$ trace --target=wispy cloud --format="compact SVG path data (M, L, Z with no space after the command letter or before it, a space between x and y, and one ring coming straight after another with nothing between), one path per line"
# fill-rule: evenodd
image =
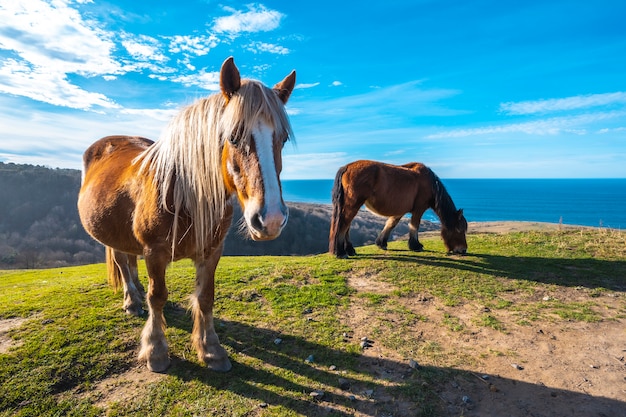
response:
M149 61L166 62L168 59L160 50L161 45L157 40L151 37L143 35L139 35L133 39L131 38L125 39L121 42L124 47L133 58L139 60L144 61L151 60Z
M88 4L90 0L30 0L2 2L0 8L0 93L23 97L57 106L99 112L109 109L117 109L123 106L106 96L106 87L98 92L96 83L79 83L76 76L88 78L99 77L106 81L116 80L128 73L144 73L147 77L161 81L167 81L214 91L218 89L219 81L216 74L205 68L198 70L194 60L207 54L225 40L219 37L235 37L245 33L265 32L277 29L285 15L259 4L248 5L246 10L225 9L230 15L213 20L213 33L188 35L154 36L107 30L105 21L91 20L80 14L76 4ZM289 49L270 42L251 42L247 50L283 55L289 54Z
M182 75L178 75L171 77L171 81L177 82L189 87L194 86L202 88L209 91L218 91L220 87L219 86L219 81L220 79L218 71L211 72L207 72L204 70L202 70L193 74Z
M622 111L609 112L567 117L558 117L521 123L513 123L494 126L495 125L469 129L457 129L428 135L426 139L457 138L475 136L508 134L515 133L521 133L540 136L551 135L555 135L566 132L573 134L582 134L586 133L588 126L597 122L626 116L626 112Z
M211 35L194 36L186 35L177 35L165 38L170 40L169 49L170 53L182 53L197 56L202 56L208 54L211 49L216 47L220 42L217 36L211 34Z
M233 14L221 17L215 19L212 29L218 33L227 33L232 35L236 35L243 32L265 32L273 30L279 27L280 23L285 15L277 11L268 9L262 5L248 5L248 11L241 11L228 7L224 9Z
M4 57L8 56L0 66L0 92L13 95L26 97L54 105L86 110L91 110L98 107L115 108L119 106L102 94L87 91L69 81L68 74L75 74L88 77L101 76L110 79L125 72L123 66L111 56L116 45L108 35L92 22L84 20L77 11L61 0L53 3L36 0L25 2L3 2L0 6L0 50L5 51Z
M463 114L467 111L452 109L441 104L439 102L458 95L460 91L451 89L421 88L421 81L418 80L381 88L375 88L365 93L346 96L342 95L320 101L309 102L306 109L306 114L312 117L332 118L335 122L339 119L349 124L360 121L370 123L374 120L383 120L392 125L402 120L407 121L419 116L450 116ZM295 88L313 87L320 83L299 85Z
M31 99L58 106L84 110L94 110L94 108L120 108L119 104L100 93L87 91L69 82L65 73L57 71L51 71L44 67L39 67L25 62L12 59L7 59L0 67L0 92L16 96L27 97Z
M351 159L351 155L344 152L314 153L292 154L286 152L283 158L284 162L281 177L285 179L312 179L329 178L336 171L338 167L347 164Z
M316 87L320 85L319 81L315 83L300 83L295 86L295 89L306 89Z
M569 97L565 98L503 103L500 106L500 111L506 114L513 115L524 115L540 113L545 113L581 109L618 104L626 104L626 92L613 92L615 93L594 94Z
M0 7L0 19L3 23L0 29L0 47L5 50L13 51L21 60L35 66L58 72L70 72L89 76L107 74L114 74L123 72L122 66L111 57L115 44L108 34L99 28L95 22L87 21L64 1L47 2L39 0L20 2L4 2Z
M253 53L266 52L271 53L279 55L286 55L290 53L289 49L279 45L269 43L261 42L252 42L245 48Z
M19 163L40 164L54 167L81 168L82 152L95 140L106 135L117 134L141 135L155 140L176 110L142 109L121 109L116 113L99 114L69 109L53 113L33 108L27 113L23 111L19 98L0 95L0 106L3 110L0 115L0 159Z

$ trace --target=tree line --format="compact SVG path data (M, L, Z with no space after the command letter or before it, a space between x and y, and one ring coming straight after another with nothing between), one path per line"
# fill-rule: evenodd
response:
M76 204L81 181L81 171L69 169L53 169L48 167L0 162L0 269L60 267L104 262L104 248L85 232L80 222ZM232 226L225 243L224 254L232 256L277 255L306 255L327 252L331 209L329 205L286 202L290 209L289 221L280 237L270 242L254 242L240 232L241 211L237 208ZM371 244L384 224L384 219L362 211L353 222L351 228L351 238L356 245ZM408 222L401 222L394 233L396 237L408 233Z

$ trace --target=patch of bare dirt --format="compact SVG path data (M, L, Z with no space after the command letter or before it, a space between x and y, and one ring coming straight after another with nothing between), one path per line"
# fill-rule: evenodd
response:
M166 378L166 374L161 374L152 372L145 366L138 365L123 373L109 377L100 381L90 388L88 392L76 394L91 398L94 402L94 406L108 409L113 403L119 403L123 404L127 402L131 399L143 395L150 384L154 383Z
M0 354L6 353L13 347L18 346L17 342L6 334L11 330L15 329L21 326L28 319L20 318L12 318L10 319L6 319L0 320Z
M453 378L436 389L441 408L450 416L544 416L549 417L572 416L626 416L626 330L623 319L616 319L610 315L624 307L624 293L602 294L596 301L607 319L594 323L565 321L560 318L543 317L526 325L520 324L519 312L505 310L490 311L483 306L470 303L456 307L444 306L431 297L401 298L398 303L421 319L410 325L402 325L406 315L376 306L368 306L357 297L343 321L354 333L354 338L371 337L374 328L377 334L370 346L363 351L362 364L364 369L387 380L401 382L410 371L419 373L421 369L434 368L452 372ZM410 401L396 398L389 402L386 393L377 393L378 413L383 412L396 417L413 415ZM350 277L348 283L358 292L389 293L391 284L380 282L375 273L366 277L358 276ZM586 296L574 288L564 288L549 295L562 300L578 300ZM495 315L502 328L496 329L478 324L476 318L485 314ZM416 369L410 370L410 361L419 364ZM356 415L372 415L365 412ZM395 322L401 330L394 328Z
M497 234L513 232L540 231L549 231L586 228L585 226L563 225L563 224L539 222L509 221L493 221L489 222L468 222L468 233L497 233Z

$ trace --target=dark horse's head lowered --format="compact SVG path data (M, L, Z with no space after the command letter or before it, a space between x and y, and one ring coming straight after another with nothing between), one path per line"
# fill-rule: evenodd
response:
M433 198L434 200L432 208L439 217L441 221L441 236L448 253L453 254L465 254L467 251L466 233L468 229L468 224L463 214L463 209L457 210L452 200L440 179L430 170L432 178L433 190Z

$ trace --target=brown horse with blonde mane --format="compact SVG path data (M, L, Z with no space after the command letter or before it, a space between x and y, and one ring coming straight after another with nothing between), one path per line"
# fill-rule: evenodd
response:
M329 242L329 252L340 258L357 255L349 237L350 224L364 204L370 211L389 218L375 243L382 249L386 250L390 233L406 213L411 213L408 247L414 251L422 251L423 247L418 238L418 231L423 213L429 208L433 209L441 221L441 236L449 253L465 254L467 250L466 235L467 223L462 210L457 210L452 200L438 176L429 168L421 163L414 162L399 166L374 161L360 160L341 167L337 172L332 192L332 215Z
M254 80L242 80L231 56L224 62L220 71L220 92L199 100L185 108L171 121L156 143L141 137L111 136L100 139L87 149L84 155L83 181L78 200L79 217L88 233L107 247L110 280L124 284L124 309L131 314L141 314L143 289L137 278L137 255L144 255L149 281L147 297L148 317L142 333L139 356L153 372L163 372L170 364L163 311L168 295L165 280L166 266L173 261L187 257L195 262L195 291L191 298L193 321L192 341L200 360L213 370L227 371L232 367L226 351L220 344L213 324L214 276L233 214L233 195L237 195L250 236L254 240L270 240L279 236L288 219L288 210L283 201L279 176L282 168L281 150L292 133L284 106L295 86L295 71L271 89Z

